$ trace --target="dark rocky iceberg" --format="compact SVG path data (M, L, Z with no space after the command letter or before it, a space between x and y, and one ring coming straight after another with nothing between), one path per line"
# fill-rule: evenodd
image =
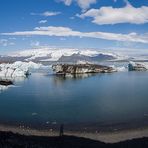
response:
M105 66L94 64L56 64L58 65L53 65L52 68L54 72L55 70L56 74L77 74L92 73L109 73L117 71L115 69L111 67Z
M13 85L13 82L10 80L0 80L0 85L8 86L9 85Z

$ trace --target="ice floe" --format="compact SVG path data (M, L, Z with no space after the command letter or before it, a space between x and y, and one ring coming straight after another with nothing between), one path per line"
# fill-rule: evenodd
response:
M148 63L144 62L143 63L139 62L138 63L136 62L130 61L128 65L129 72L130 71L144 71L148 70Z
M7 78L11 77L9 78L18 77L25 77L29 74L31 69L38 69L42 66L41 64L37 64L33 62L29 61L31 62L24 62L19 61L9 64L6 63L0 64L0 77L7 77L5 78L9 77Z

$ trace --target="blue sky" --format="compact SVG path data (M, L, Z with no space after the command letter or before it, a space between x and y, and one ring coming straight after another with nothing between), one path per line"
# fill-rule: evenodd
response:
M148 1L146 0L80 0L0 0L0 20L0 53L10 52L12 51L44 46L82 48L110 49L110 50L123 48L139 50L141 49L148 50L147 45L148 47Z

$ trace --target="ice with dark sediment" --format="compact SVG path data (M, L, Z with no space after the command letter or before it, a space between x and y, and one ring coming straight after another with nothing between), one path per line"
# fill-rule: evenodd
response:
M58 74L78 74L93 73L106 73L117 72L115 71L117 70L112 67L95 64L91 64L87 63L85 64L57 64L52 66L53 71L55 71L57 75Z
M130 71L144 71L148 70L148 65L145 63L138 62L138 63L131 61L130 61L128 65L129 72Z
M32 62L26 62L16 61L18 62L10 63L4 63L0 64L0 91L6 90L11 85L13 85L13 83L10 84L9 82L12 82L18 80L24 80L24 78L28 77L26 76L30 74L30 70L35 69L39 69L42 65L43 64L39 64Z

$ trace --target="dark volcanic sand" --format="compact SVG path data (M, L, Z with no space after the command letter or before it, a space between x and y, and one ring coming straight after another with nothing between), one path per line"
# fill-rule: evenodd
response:
M0 132L0 147L3 148L25 148L147 148L148 146L148 138L135 139L117 143L109 144L97 141L84 138L77 137L73 136L67 136L57 137L59 136L54 137L28 136L23 136L18 134L14 134L10 132Z

